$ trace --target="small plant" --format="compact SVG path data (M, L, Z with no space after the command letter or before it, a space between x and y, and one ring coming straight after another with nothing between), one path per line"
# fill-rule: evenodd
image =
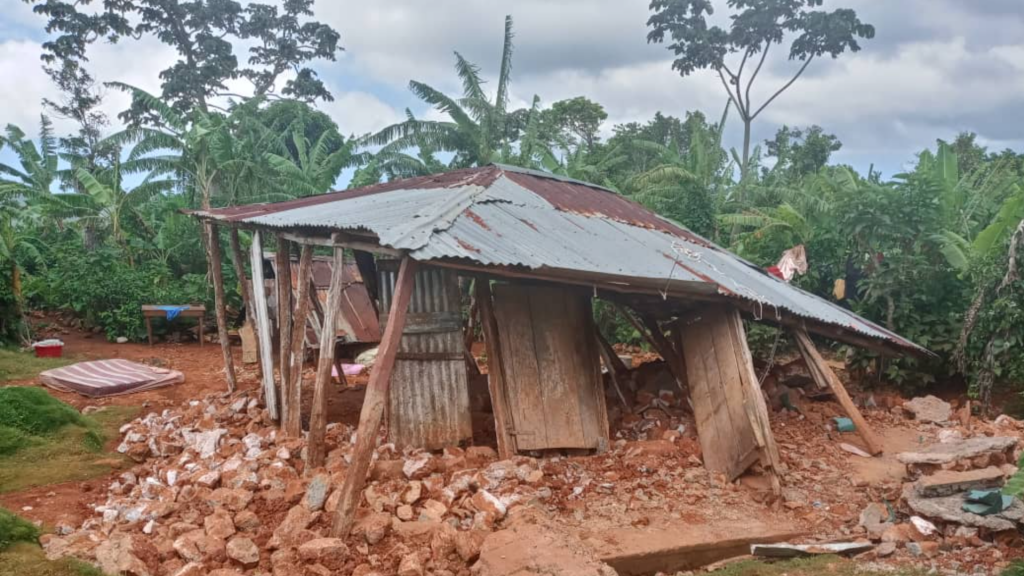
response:
M6 549L16 542L25 542L36 543L40 535L39 529L31 523L17 516L4 508L0 508L0 552Z
M1024 493L1024 456L1023 454L1018 462L1018 470L1007 482L1002 490L1003 494L1020 498ZM1020 575L1024 576L1024 565L1020 565Z

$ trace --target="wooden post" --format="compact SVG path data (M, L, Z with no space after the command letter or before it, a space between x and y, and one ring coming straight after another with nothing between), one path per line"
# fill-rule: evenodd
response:
M726 313L732 326L733 345L739 356L739 367L745 398L744 407L750 420L756 441L761 450L761 464L770 478L774 494L781 495L781 479L782 467L781 458L771 429L767 405L753 365L753 361L745 335L743 322L738 311L730 308Z
M342 264L344 249L340 247L335 247L334 264L328 297L322 320L319 356L311 412L309 434L307 444L307 460L305 468L308 471L323 466L325 459L325 446L327 399L327 390L331 377L331 369L334 364L335 346L334 338L325 336L334 334L336 316L340 310L344 283ZM343 383L345 378L339 367L339 376Z
M246 310L246 322L248 322L255 316L253 308L253 297L252 288L246 280L243 259L238 230L235 228L230 228L230 245L235 272L240 284L240 288L243 305Z
M216 225L207 221L206 226L208 255L210 260L211 279L214 286L215 303L218 334L223 356L229 392L234 392L236 388L236 380L227 329L221 253Z
M261 362L264 399L269 413L272 418L277 420L279 415L277 398L274 381L271 325L270 320L264 280L262 238L259 231L254 231L250 257L251 261L253 296L253 303L255 311L257 341L260 349L259 357Z
M372 368L361 411L356 443L352 455L352 461L346 475L332 528L333 537L345 538L349 534L365 482L378 432L388 398L390 381L402 335L413 289L417 263L407 256L402 259L396 283L388 320L376 360Z
M799 349L810 372L819 387L828 387L833 393L847 415L854 423L856 430L865 443L869 453L873 455L881 454L884 450L883 443L865 419L850 397L842 383L820 355L805 328L800 327L791 329Z
M283 381L284 387L282 391L282 431L286 436L297 437L301 436L301 391L302 371L305 348L305 340L310 301L308 294L312 269L313 245L304 244L301 248L297 282L298 286L294 311L292 315L292 331L289 337L290 377L287 381Z
M477 278L475 282L475 299L486 346L488 373L488 385L495 422L497 445L499 456L503 460L512 457L516 451L515 442L509 428L509 423L506 419L510 417L508 404L505 394L504 370L501 349L499 331L494 312L490 282L487 278Z
M614 389L627 412L632 409L624 394L620 382L621 375L625 373L625 366L615 353L613 348L603 336L595 323L595 334L598 346L603 362L608 370Z
M312 314L310 321L317 333L318 343L323 337L324 332L322 327L325 313L323 306L318 297L317 290L313 279L310 277L309 286L309 297ZM334 359L334 368L338 375L339 384L344 387L348 386L347 379L343 371L343 368L339 358L335 354ZM335 330L333 326L328 330L331 340L334 341ZM344 294L346 288L343 284L340 294ZM339 307L342 296L339 294Z
M290 354L291 350L290 341L293 320L292 311L292 294L290 257L291 249L291 243L280 234L277 237L277 250L275 254L276 268L276 280L278 328L279 346L279 368L280 396L282 404L282 420L287 410L286 404L285 390L290 380Z
M253 322L256 317L253 299L253 290L245 275L244 264L238 229L230 228L230 246L234 268L240 287L240 291L244 307L246 311L244 324L239 330L239 335L242 341L242 364L254 363L258 361L258 339L255 343L255 349L253 345L256 338Z

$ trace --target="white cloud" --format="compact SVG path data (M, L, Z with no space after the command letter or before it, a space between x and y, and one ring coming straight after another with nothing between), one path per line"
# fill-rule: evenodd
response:
M401 121L404 117L398 111L383 102L373 95L365 92L352 91L348 92L335 89L331 91L336 99L332 102L324 103L318 106L337 123L342 134L359 136L376 131L385 126Z
M4 124L15 124L31 135L37 134L39 126L39 116L42 111L40 102L43 97L52 97L57 94L51 82L38 64L41 47L38 43L24 40L8 40L0 43L0 78L8 79L0 84L0 110L4 111L0 121Z

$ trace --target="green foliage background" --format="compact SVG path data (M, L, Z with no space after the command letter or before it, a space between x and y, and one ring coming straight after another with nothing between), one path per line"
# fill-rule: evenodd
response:
M598 184L628 197L767 268L794 245L805 245L810 269L794 283L916 341L939 355L938 360L884 360L862 351L850 351L848 358L867 380L919 388L940 380L962 380L984 401L998 390L1017 390L1024 381L1024 325L1022 267L1024 248L1024 157L1013 150L989 152L968 132L948 141L927 142L908 172L885 177L832 162L842 140L822 126L784 127L762 145L745 140L741 151L723 146L722 133L737 120L746 134L761 109L741 94L738 76L721 112L681 111L680 117L660 112L648 121L606 126L607 110L584 95L548 104L537 94L523 109L512 106L513 22L506 17L500 58L486 70L455 52L454 67L462 92L453 96L433 87L437 79L411 79L409 91L441 116L427 121L408 111L404 120L361 137L345 137L333 120L311 103L331 97L308 64L333 58L340 38L332 29L312 20L304 32L319 39L315 50L292 54L262 50L295 33L296 20L255 5L218 16L200 13L187 26L211 26L250 40L262 59L303 70L283 94L273 94L273 78L217 57L201 79L181 74L181 61L167 72L161 94L150 94L110 79L108 87L131 95L123 129L111 132L100 108L102 97L82 64L93 40L106 34L128 41L157 27L175 8L176 0L155 0L151 12L128 0L124 11L153 21L134 22L118 12L81 20L79 28L62 26L80 15L73 8L39 11L62 37L48 48L48 72L68 98L47 108L78 121L77 132L57 135L45 116L38 136L9 125L0 141L18 160L0 168L0 340L26 341L25 309L69 310L110 338L145 336L139 306L145 303L211 303L202 233L184 210L279 200L328 192L346 168L356 168L350 186L498 162L546 171ZM769 2L729 7L745 13L728 31L697 37L688 32L703 25L707 10L691 0L653 1L650 41L674 40L675 67L683 76L703 67L721 72L728 56L756 58L774 44L787 44L801 72L812 59L858 50L875 32L850 9L821 14L816 6ZM595 315L606 335L619 342L640 343L639 334L611 307L601 305ZM241 76L254 84L253 98L218 95L224 82ZM236 274L226 257L224 271L234 320L241 307ZM750 332L755 350L770 350L776 341L773 331L757 329ZM309 20L306 0L287 8ZM181 52L184 38L159 38ZM217 42L218 49L234 56L231 42ZM834 296L836 281L845 282L846 294ZM222 234L222 253L231 254Z

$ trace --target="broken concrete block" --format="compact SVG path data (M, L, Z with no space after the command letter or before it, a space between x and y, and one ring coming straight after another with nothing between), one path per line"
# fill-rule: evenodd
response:
M1018 439L1011 437L976 437L956 442L933 444L917 452L905 452L897 455L897 459L902 463L910 465L921 464L929 464L940 465L976 457L985 454L1002 452L1017 445Z
M254 566L259 563L260 554L259 549L253 541L248 538L242 537L237 537L228 542L226 546L226 553L227 557L245 566L249 567Z
M1015 529L1024 517L1024 502L1015 499L1009 508L1000 513L986 516L977 515L963 510L964 494L959 493L948 496L933 498L924 498L915 494L907 497L907 504L916 514L929 518L933 518L962 525L983 528L996 532Z
M1005 479L1002 470L996 467L989 467L985 469L964 471L942 470L931 475L922 477L915 485L918 494L923 497L936 497L947 496L973 489L994 488L1001 487Z
M870 503L861 513L859 519L859 525L865 528L869 536L873 537L876 539L880 538L885 531L893 525L889 520L889 513L885 506L875 503Z
M952 413L952 409L950 404L934 396L930 395L928 396L915 398L903 404L903 409L913 414L916 420L922 422L926 422L939 423L948 421Z

